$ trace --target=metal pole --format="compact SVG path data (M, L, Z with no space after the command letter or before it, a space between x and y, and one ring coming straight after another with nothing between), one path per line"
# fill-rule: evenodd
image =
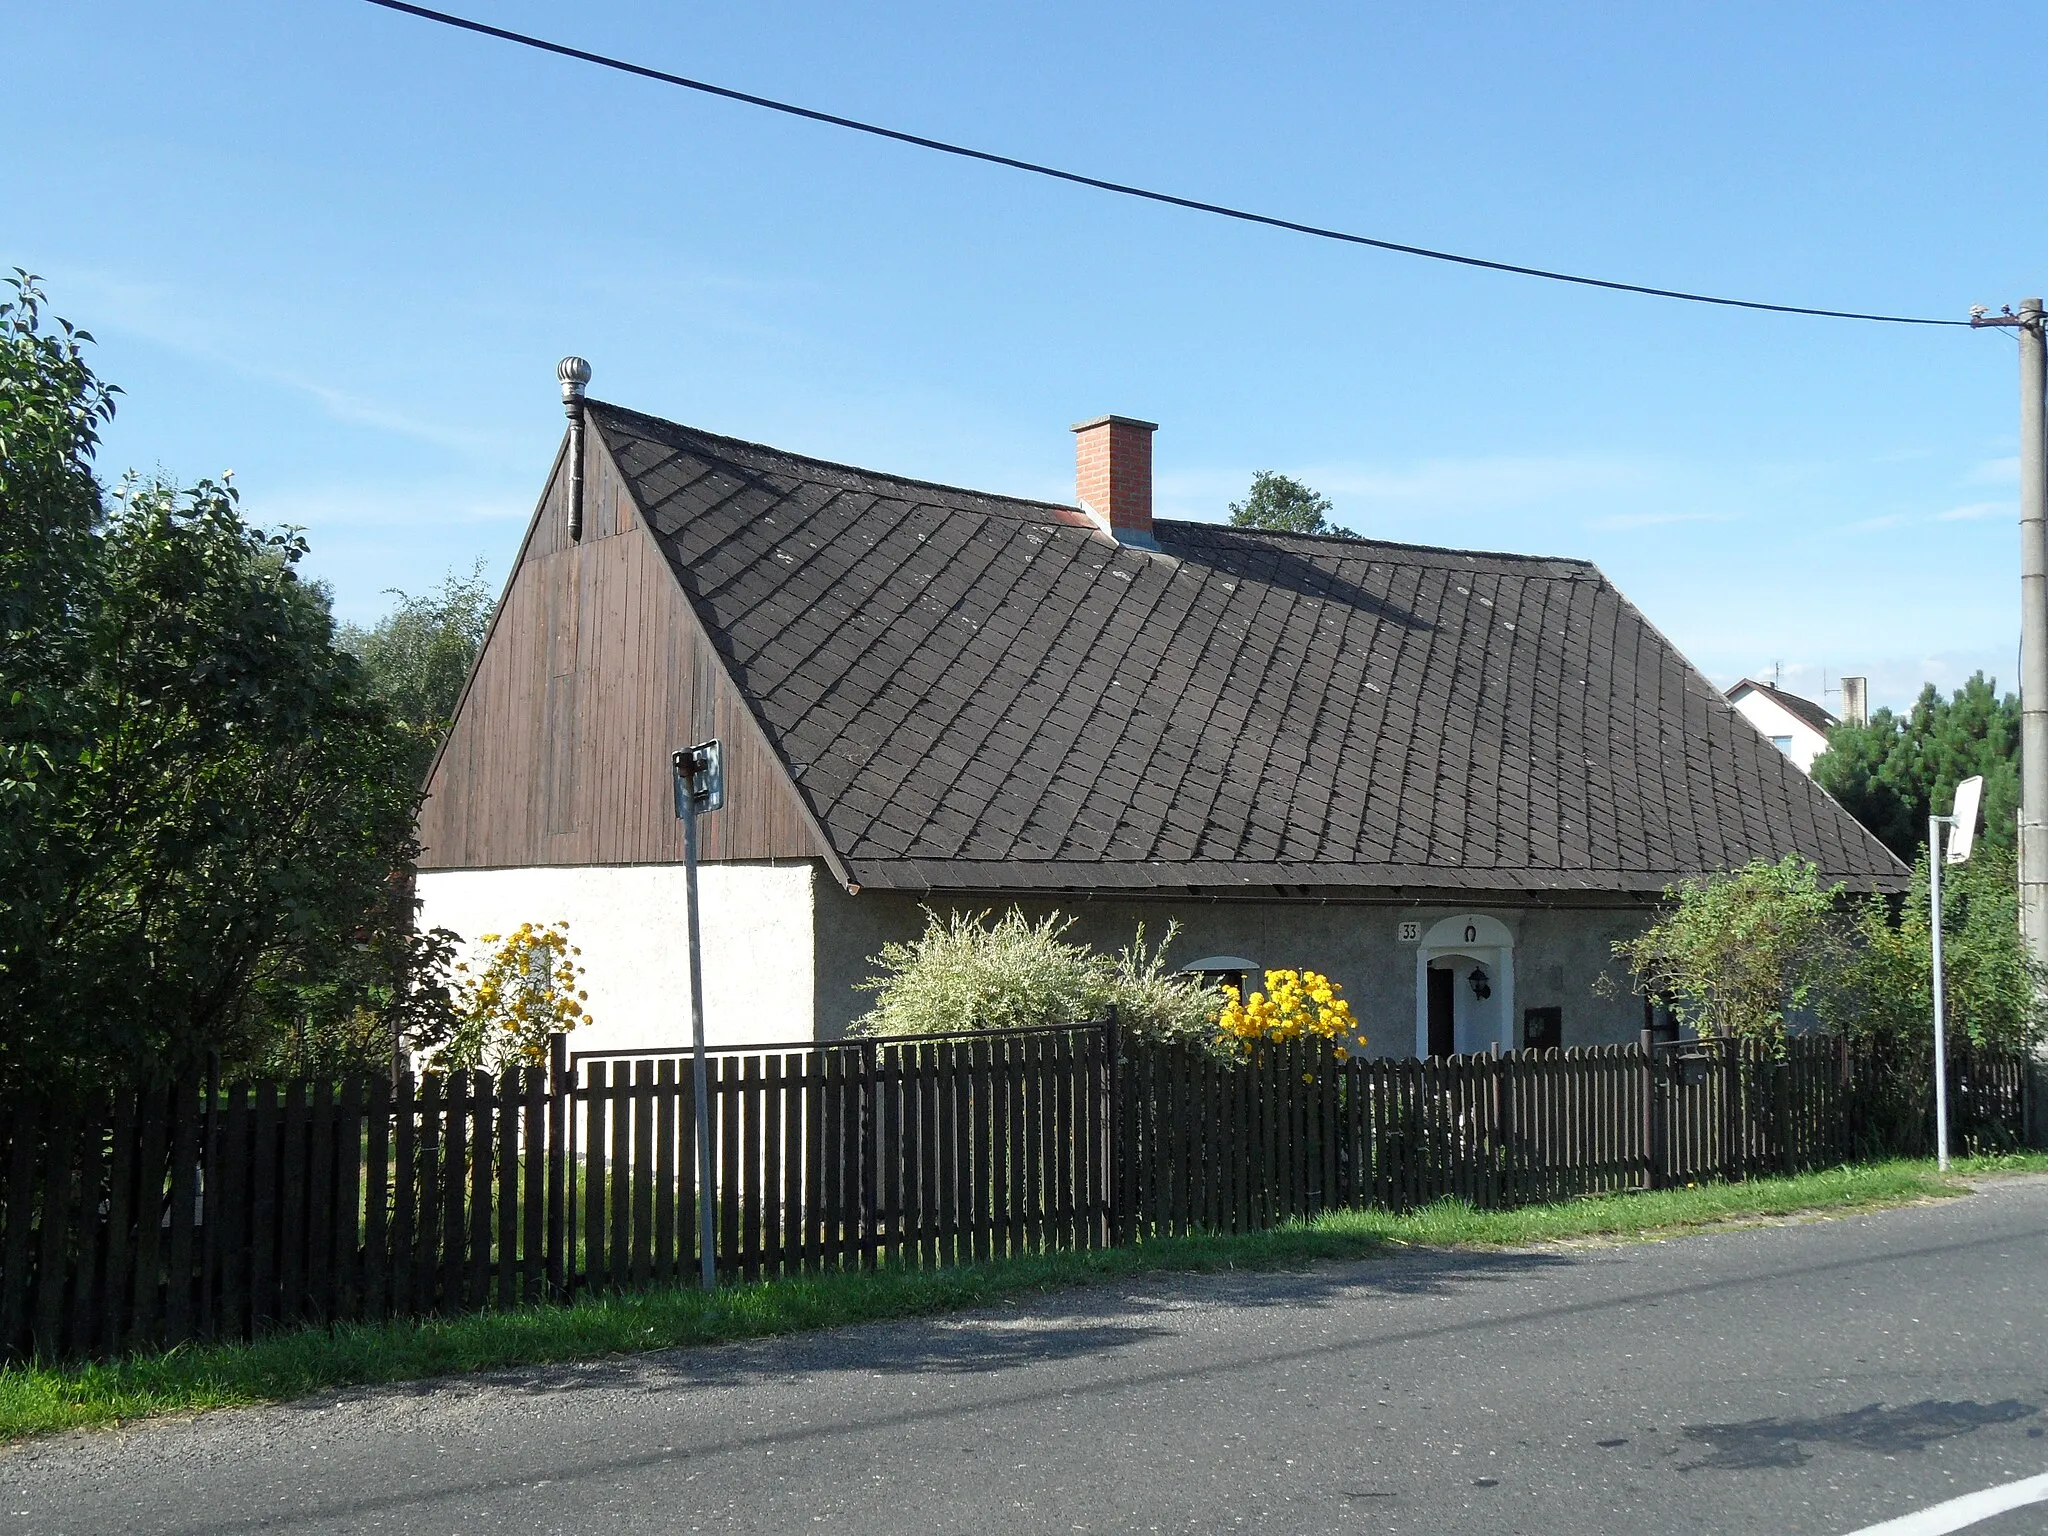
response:
M697 1173L698 1230L701 1259L701 1283L706 1292L716 1288L715 1211L708 1077L704 1018L699 913L697 822L694 799L686 784L680 798L684 824L689 984L692 1027Z
M1945 817L1929 815L1930 897L1932 957L1933 1022L1937 1157L1939 1170L1946 1172L1949 1166L1946 1074L1944 972L1941 893L1942 850L1941 827Z
M2048 452L2044 452L2044 437L2048 437L2048 410L2044 410L2044 387L2048 387L2048 360L2044 360L2043 305L2039 296L2021 300L2017 325L2021 376L2020 444L2022 795L2020 826L2020 888L2023 934L2031 957L2048 962Z

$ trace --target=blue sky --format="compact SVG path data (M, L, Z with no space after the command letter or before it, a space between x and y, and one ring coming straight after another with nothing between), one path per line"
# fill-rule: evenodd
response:
M343 616L361 620L478 558L504 573L562 426L552 365L572 349L592 359L599 398L824 457L1020 495L1071 496L1071 421L1110 411L1156 419L1160 513L1217 519L1259 468L1290 472L1333 496L1340 520L1375 537L1590 557L1719 683L1783 662L1787 684L1814 695L1845 671L1869 673L1878 703L1985 668L2011 687L2017 643L2016 349L2007 335L1752 315L1611 295L1319 243L944 159L454 33L346 0L208 4L102 0L12 13L0 262L42 272L56 307L97 333L100 370L128 390L102 461L190 478L233 468L253 518L303 525ZM2048 289L2048 213L2038 192L2042 109L2024 60L2040 18L2025 5L1592 5L720 6L468 0L476 17L769 95L1186 194L1504 260L1789 303L1953 316Z

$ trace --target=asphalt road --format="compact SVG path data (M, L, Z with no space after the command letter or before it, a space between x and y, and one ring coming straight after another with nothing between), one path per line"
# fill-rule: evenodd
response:
M1856 1218L1722 1232L1654 1244L1486 1255L1413 1254L1296 1274L1166 1278L971 1316L406 1388L330 1394L297 1404L32 1444L0 1457L0 1528L41 1533L422 1532L634 1533L696 1531L1319 1531L1563 1533L1752 1532L1847 1533L1981 1489L2048 1473L2048 1178L1991 1182L1973 1197ZM1967 1527L1977 1536L2048 1531L2046 1502Z

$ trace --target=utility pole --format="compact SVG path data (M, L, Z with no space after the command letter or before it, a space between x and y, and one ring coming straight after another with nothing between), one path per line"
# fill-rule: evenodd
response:
M2044 349L2042 298L2023 298L2017 314L1972 312L1971 325L2009 327L2018 330L2021 402L2020 443L2022 799L2019 828L2021 927L2031 957L2048 963L2048 441L2048 349Z
M717 1194L711 1139L710 1101L703 999L698 874L698 816L723 808L722 746L716 739L672 753L674 809L684 828L688 975L692 1030L692 1062L697 1178L697 1212L701 1286L708 1292L716 1289L716 1216Z
M1930 914L1933 1018L1933 1068L1936 1120L1937 1161L1939 1169L1946 1173L1950 1164L1949 1154L1942 873L1944 863L1964 863L1971 855L1982 798L1983 776L1974 776L1958 784L1951 816L1929 815ZM1952 829L1948 847L1944 850L1942 832L1944 826Z

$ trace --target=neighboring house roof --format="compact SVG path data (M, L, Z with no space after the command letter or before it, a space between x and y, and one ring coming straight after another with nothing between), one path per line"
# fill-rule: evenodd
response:
M1899 883L1904 866L1774 750L1590 563L1157 521L1158 554L1116 545L1075 508L953 489L818 461L593 402L587 410L700 621L854 883L907 889L1377 887L1518 891L1655 891L1682 875L1797 851L1857 887Z
M1732 703L1743 690L1749 690L1762 695L1780 706L1802 723L1824 735L1841 722L1819 704L1773 686L1745 677L1727 691Z

